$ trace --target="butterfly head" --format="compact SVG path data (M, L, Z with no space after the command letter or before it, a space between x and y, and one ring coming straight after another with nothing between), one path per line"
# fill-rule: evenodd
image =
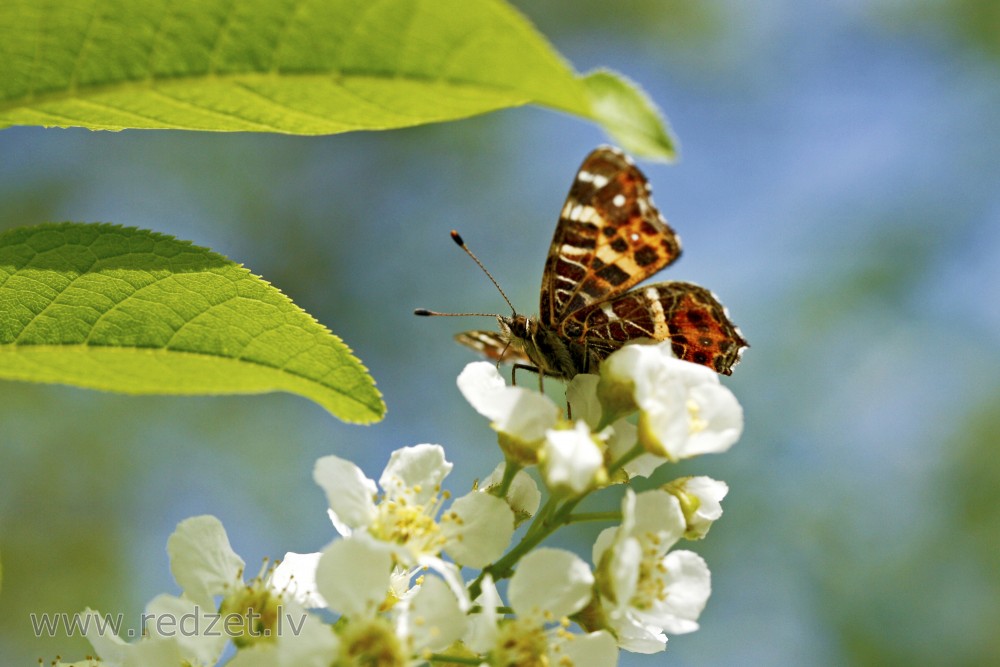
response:
M497 319L502 337L508 340L528 340L534 337L538 329L538 319L523 315L515 314L511 316L498 315Z

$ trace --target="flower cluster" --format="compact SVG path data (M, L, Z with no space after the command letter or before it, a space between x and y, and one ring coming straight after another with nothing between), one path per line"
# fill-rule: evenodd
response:
M422 444L394 451L377 482L348 460L329 455L316 462L313 479L326 493L329 517L338 536L319 554L291 554L245 583L243 560L233 552L220 521L210 516L183 521L168 542L171 569L183 594L157 597L148 605L143 637L134 643L97 633L87 635L105 665L216 665L229 643L237 649L227 665L244 666L416 665L434 661L498 666L559 664L597 667L616 664L620 650L651 654L665 649L668 635L694 631L711 589L709 568L696 552L674 548L681 539L701 540L720 516L727 485L706 477L686 477L638 494L627 483L636 476L648 476L662 464L729 448L741 435L741 406L710 369L673 358L669 345L629 345L607 358L598 375L578 375L568 384L566 411L542 393L506 384L492 363L470 363L457 379L460 391L496 432L504 461L464 496L453 498L442 486L452 467L439 445ZM613 523L597 536L589 563L571 552L542 545L556 530L586 519ZM592 492L623 487L611 512L575 513L577 504ZM188 618L197 632L167 632L162 620ZM526 470L537 469L540 486Z

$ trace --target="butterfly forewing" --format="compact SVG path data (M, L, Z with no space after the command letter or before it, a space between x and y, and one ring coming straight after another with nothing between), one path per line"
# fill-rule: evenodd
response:
M601 147L592 152L583 162L571 188L557 225L544 268L540 301L540 322L544 326L558 330L562 322L573 313L592 304L625 292L675 260L680 254L680 241L652 203L649 185L644 177L627 156L612 147Z

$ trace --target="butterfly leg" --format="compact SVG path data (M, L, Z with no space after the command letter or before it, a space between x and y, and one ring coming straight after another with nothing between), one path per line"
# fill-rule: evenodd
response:
M539 383L540 391L542 388L542 381L543 373L538 367L526 364L515 363L512 367L512 386L516 386L516 370L520 369L536 373L539 377Z

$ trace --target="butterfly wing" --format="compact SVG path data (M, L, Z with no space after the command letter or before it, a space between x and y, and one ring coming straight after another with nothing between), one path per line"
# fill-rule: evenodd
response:
M601 360L630 340L645 338L657 341L671 341L674 353L679 358L710 367L720 373L729 375L748 344L737 327L731 321L725 308L711 291L694 284L674 281L659 283L637 289L572 313L564 324L564 333L598 355Z
M559 219L543 272L540 303L540 323L557 331L567 316L588 306L623 293L674 261L681 252L680 241L653 204L647 180L628 157L616 149L605 146L595 150L585 159L576 176Z
M504 339L500 332L484 330L470 330L455 335L456 341L477 351L493 361L509 363L522 363L527 364L532 363L522 349L519 343L515 340L508 341Z

